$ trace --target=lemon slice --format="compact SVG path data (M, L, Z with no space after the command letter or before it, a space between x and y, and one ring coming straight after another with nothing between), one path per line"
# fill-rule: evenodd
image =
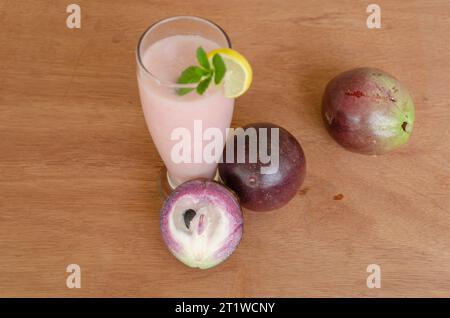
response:
M211 51L207 55L211 61L215 54L219 54L223 59L226 66L226 73L224 79L224 93L226 97L231 98L235 98L245 93L251 85L253 76L251 67L249 63L245 57L236 51L232 49L226 48L222 48Z

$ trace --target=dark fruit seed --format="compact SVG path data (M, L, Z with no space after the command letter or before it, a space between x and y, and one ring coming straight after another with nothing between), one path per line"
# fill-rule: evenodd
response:
M183 217L184 215L184 220L185 224L188 229L190 228L190 223L194 217L195 217L196 213L193 209L189 209L185 211Z

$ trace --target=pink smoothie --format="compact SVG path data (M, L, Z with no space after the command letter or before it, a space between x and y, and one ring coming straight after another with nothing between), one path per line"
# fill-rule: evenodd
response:
M196 59L196 49L200 46L204 48L206 52L219 48L217 44L205 38L195 35L177 35L164 38L152 44L142 56L142 61L146 68L153 76L146 73L143 69L138 69L138 82L142 106L146 122L154 143L167 168L170 180L175 186L185 181L199 177L213 178L216 172L217 162L207 163L203 161L199 163L194 163L194 121L201 120L203 133L207 128L213 127L220 129L225 143L226 130L230 125L234 107L234 100L224 97L222 86L215 86L213 82L202 97L195 92L182 96L178 96L173 86L183 70L190 65L198 65ZM171 153L174 145L179 144L179 140L171 140L171 135L174 129L184 127L190 132L191 138L190 144L191 148L191 154L190 163L177 163L172 160ZM204 147L209 141L201 141ZM197 143L195 148L199 148Z

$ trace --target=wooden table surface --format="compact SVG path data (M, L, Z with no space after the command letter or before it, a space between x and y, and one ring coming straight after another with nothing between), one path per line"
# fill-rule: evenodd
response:
M296 0L180 1L143 0L139 1L77 1L81 8L81 29L68 29L66 7L71 1L0 1L0 296L239 296L450 296L450 37L449 1L377 1L381 8L382 29L367 29L366 1L300 1ZM254 69L254 82L249 92L237 100L232 126L259 121L270 121L282 125L296 136L305 150L308 166L307 177L298 196L285 207L273 213L260 214L245 211L245 233L239 248L224 264L206 271L187 268L170 254L161 240L159 226L160 197L157 190L157 176L162 163L148 133L141 108L135 74L135 49L138 38L145 28L156 20L173 15L194 15L206 17L220 24L231 37L234 47L248 57ZM382 157L368 157L345 151L327 135L320 117L320 100L325 84L337 73L358 66L374 66L392 73L409 88L416 105L416 125L408 147ZM72 262L81 266L81 289L66 288L66 266ZM366 285L368 264L381 265L381 289L369 289ZM343 194L342 200L333 200L336 194Z

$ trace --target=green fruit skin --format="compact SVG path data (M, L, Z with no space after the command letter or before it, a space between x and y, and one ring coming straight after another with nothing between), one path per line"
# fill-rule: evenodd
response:
M406 88L392 76L382 70L371 68L357 68L340 74L330 81L325 90L322 102L322 117L329 133L338 143L348 150L364 154L377 155L389 152L407 143L411 135L414 124L415 116L414 104L410 95Z

